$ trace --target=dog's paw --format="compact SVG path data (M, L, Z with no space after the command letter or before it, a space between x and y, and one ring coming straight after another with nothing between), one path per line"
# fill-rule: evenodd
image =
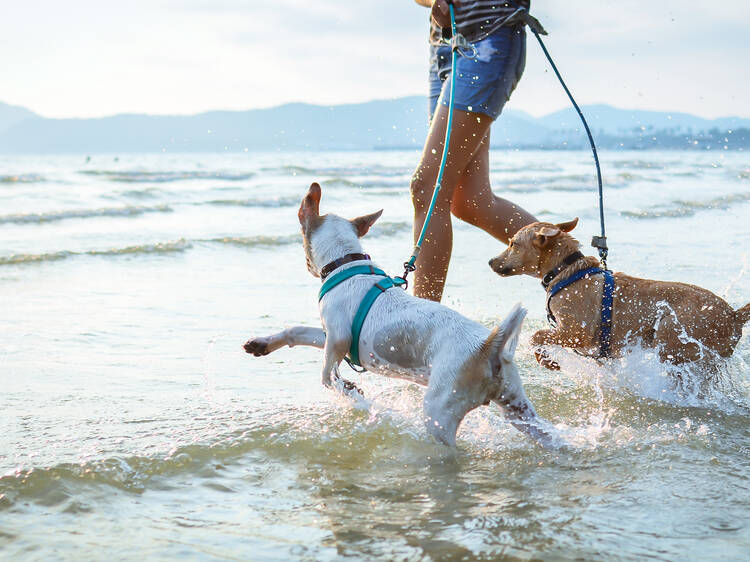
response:
M558 363L549 357L545 350L535 350L535 355L536 359L541 366L554 371L559 371L560 367Z
M344 390L348 393L355 391L364 398L364 392L354 383L346 379L340 378Z
M255 339L249 340L243 345L244 350L249 354L251 354L257 357L264 356L270 353L267 338L256 338Z

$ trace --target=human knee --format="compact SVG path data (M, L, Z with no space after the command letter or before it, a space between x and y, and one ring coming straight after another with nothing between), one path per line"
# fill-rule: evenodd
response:
M476 201L462 199L456 196L451 204L451 213L457 218L472 225L476 225L481 222L482 216L477 204Z
M412 176L410 185L411 199L416 213L425 213L429 204L431 194L428 183L423 173L418 169Z

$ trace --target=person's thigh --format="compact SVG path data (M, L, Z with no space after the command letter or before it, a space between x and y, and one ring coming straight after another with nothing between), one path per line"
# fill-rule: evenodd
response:
M470 219L473 214L477 214L472 211L477 208L486 207L491 204L494 196L491 187L489 176L489 157L490 131L487 131L469 162L467 164L460 177L452 199L452 213L459 218L468 222L474 222Z
M493 120L486 115L455 109L447 157L438 198L438 205L442 208L449 210L452 197L459 179L479 148ZM429 130L421 160L412 183L412 193L417 209L429 204L439 172L445 141L445 135L448 117L448 108L439 104Z

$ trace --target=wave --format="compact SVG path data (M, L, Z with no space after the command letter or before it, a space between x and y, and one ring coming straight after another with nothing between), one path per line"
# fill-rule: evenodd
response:
M375 188L388 189L401 188L405 189L409 187L410 181L409 176L393 176L386 178L382 177L378 177L374 179L363 179L353 180L342 177L333 176L320 182L325 187L350 187L364 189L370 189Z
M662 183L662 179L654 177L650 177L630 172L621 172L614 175L615 181L610 180L605 182L606 187L615 187L621 185L639 181L643 182Z
M412 231L412 223L405 221L383 221L375 224L369 235L371 237L389 237Z
M302 238L300 234L289 234L285 235L261 235L242 237L224 237L198 240L199 242L224 244L245 247L276 247L302 243ZM384 221L376 223L368 235L368 237L373 238L389 237L411 232L413 223L405 221Z
M117 195L128 198L137 199L153 199L158 197L162 190L158 188L152 187L147 187L149 188L127 190L118 192Z
M162 455L117 455L81 463L65 462L45 467L18 468L0 478L0 512L22 505L36 504L47 507L56 506L63 512L76 513L93 488L106 491L108 496L113 490L138 495L150 489L160 489L187 475L199 475L203 478L214 479L223 486L228 482L222 478L222 465L249 454L266 459L285 458L291 450L294 454L322 455L332 451L344 453L352 450L352 435L356 436L356 446L364 451L377 449L385 440L393 446L400 447L410 456L426 453L450 455L442 446L429 442L418 417L402 421L396 417L374 412L372 422L362 423L363 413L350 410L350 415L333 423L332 415L341 414L341 405L328 403L322 407L282 408L277 403L273 406L261 406L263 416L248 420L244 428L209 437L207 442L180 446Z
M37 174L21 174L19 175L12 175L0 176L0 184L25 183L39 183L47 181L45 177Z
M528 162L530 163L515 166L499 165L490 167L490 173L506 173L539 172L562 172L563 168L555 164L539 162Z
M111 208L84 209L61 211L57 211L42 213L31 213L0 216L0 224L13 223L23 224L34 223L44 223L72 219L103 217L129 217L136 216L148 213L159 213L172 212L172 208L166 205L161 205L152 207L136 206L117 207Z
M183 238L175 241L136 245L121 248L81 251L71 251L65 250L56 252L39 254L15 254L5 257L0 257L0 266L7 265L21 265L57 261L78 256L107 256L163 254L182 252L192 247L191 243Z
M285 165L281 166L265 167L261 168L261 172L272 172L281 173L285 175L290 175L294 176L299 175L309 175L319 173L321 170L295 165Z
M299 205L301 196L287 196L273 199L252 198L246 199L236 199L214 200L204 203L209 205L224 206L256 207L265 208L293 207Z
M77 256L103 256L140 255L178 253L192 248L194 243L217 244L250 248L272 248L302 243L302 238L300 234L287 234L285 235L260 235L241 237L231 236L190 240L183 238L173 241L135 245L121 248L81 251L62 250L57 252L34 254L13 254L4 257L0 255L0 266L7 265L20 265L58 261ZM411 231L412 226L411 222L383 222L376 225L369 236L374 238L395 236Z
M643 160L617 160L607 164L614 168L636 169L643 170L663 170L674 165L679 165L682 163L677 161L671 162L659 162Z
M224 237L199 240L199 242L210 243L214 243L252 248L259 247L276 247L302 243L302 238L300 234L289 234L285 235L261 235L242 237ZM411 232L413 223L405 221L385 221L376 223L368 235L371 238L385 238L399 235L406 233Z
M734 179L743 180L750 180L750 169L743 169L735 170L729 173L730 177Z
M276 247L299 243L301 244L303 238L298 234L292 235L263 235L244 237L225 237L201 240L201 242L215 243L229 245L244 247Z
M492 185L499 189L520 193L533 193L541 191L566 192L584 192L596 189L596 174L558 174L549 176L540 176L502 177L492 176ZM604 187L611 189L618 189L627 187L636 182L644 182L661 183L663 179L630 172L620 172L612 174L608 174L603 177Z
M709 210L727 210L737 204L742 204L750 201L750 192L740 192L703 201L674 201L670 204L666 205L662 205L649 209L633 211L620 211L621 216L639 219L676 218L690 216L700 211Z
M368 175L369 176L390 177L397 176L410 175L414 171L410 168L382 166L377 165L341 167L331 166L327 167L323 166L314 168L305 167L296 165L286 165L260 168L262 172L273 173L292 176L301 175L347 177Z
M99 170L80 170L79 173L85 175L101 177L113 182L136 183L162 183L193 180L207 180L240 181L251 179L256 174L249 172L241 173L237 173L210 171L121 171Z

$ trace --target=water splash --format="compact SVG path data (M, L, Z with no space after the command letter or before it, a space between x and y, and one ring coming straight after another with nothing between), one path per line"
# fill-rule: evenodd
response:
M704 363L690 363L676 365L661 362L658 350L645 348L635 343L622 350L620 357L602 361L584 357L564 348L550 347L548 351L551 358L559 364L562 372L579 386L593 388L602 406L601 415L605 416L604 395L608 392L624 393L677 406L716 409L729 413L746 413L750 404L747 389L747 376L750 366L739 352L730 358L720 361L717 369L707 375Z

